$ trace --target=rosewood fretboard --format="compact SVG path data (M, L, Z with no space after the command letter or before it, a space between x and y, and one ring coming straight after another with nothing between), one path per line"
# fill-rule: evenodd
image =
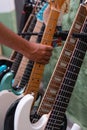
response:
M79 9L74 22L73 23L69 34L64 47L61 55L59 59L58 63L56 67L56 71L54 73L60 73L60 69L58 68L61 68L62 75L64 72L63 78L61 75L58 77L55 76L55 74L54 75L54 80L59 83L59 91L57 93L54 104L51 111L47 124L45 130L51 129L54 130L60 130L61 126L63 122L64 117L69 101L73 90L79 73L87 48L87 40L80 39L76 39L72 38L72 33L78 32L80 32L78 31L87 33L87 20L86 16L87 14L86 5L80 5ZM54 89L56 86L55 84L55 86ZM58 81L62 81L60 82ZM54 92L55 94L55 91ZM45 108L46 110L46 107Z

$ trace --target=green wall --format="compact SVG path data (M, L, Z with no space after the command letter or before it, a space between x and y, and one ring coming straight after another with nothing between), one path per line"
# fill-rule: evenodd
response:
M12 11L7 13L0 13L0 21L3 23L12 30L12 31L17 32L16 21L16 17L15 10ZM2 52L4 56L9 57L12 51L13 50L3 45L1 45L2 47Z

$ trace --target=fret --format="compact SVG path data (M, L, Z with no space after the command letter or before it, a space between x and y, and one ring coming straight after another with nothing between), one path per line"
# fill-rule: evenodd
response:
M43 108L45 109L41 109L41 113L39 114L43 114L43 112L48 113L48 112L47 108Z
M60 65L62 68L67 68L68 63L67 63L63 61L62 62L61 60Z
M66 49L72 52L75 46L75 45L70 43L70 42L67 41L67 44L66 44L64 49Z
M63 94L70 95L73 89L70 89L71 87L70 88L66 90L64 87L65 90L61 89L60 92L60 94L65 95ZM66 85L65 87L67 88Z
M59 65L57 65L55 70L58 71L58 70L62 72L63 73L65 73L66 69L67 68L64 68Z
M81 26L78 22L77 24L78 21L77 21L74 26L75 29L80 30L81 30Z
M72 94L71 93L73 89L73 86L72 86L68 84L63 83L61 86L61 89L59 93L61 95L62 94L64 98L65 95L67 99L68 97L67 96L70 96L66 94L68 93L65 93L65 91L69 93L68 94ZM59 98L60 100L60 97Z
M61 83L62 82L52 81L49 83L51 84L50 87L51 88L57 89L58 87Z
M47 104L43 104L43 108L42 109L46 108L47 109L51 108L51 104L49 103L45 103Z
M79 30L75 28L73 28L72 32L77 33L79 33ZM71 35L71 37L72 37L72 36Z
M69 41L71 44L75 44L77 40L71 37L69 40Z
M54 114L52 112L52 115L55 115L59 113L58 112L59 111L54 112ZM62 119L63 118L60 114L58 117L58 118ZM54 121L57 122L57 120Z
M83 59L84 55L85 57L85 52L81 50L77 49L75 49L74 53L75 57L80 58L78 59Z
M64 79L63 83L65 84L69 84L70 86L74 86L75 84L75 82L71 80L69 80L65 78Z
M55 127L61 123L62 120L60 119L58 119L58 122L59 124L57 124L56 118L53 114L53 119L52 119L54 123L55 121L56 125L54 127ZM51 125L53 126L53 124ZM51 119L50 118L50 120L51 120Z
M19 67L15 77L14 82L12 85L14 88L17 86L20 81L23 74L25 68L28 61L28 57L27 59L24 55L22 58L22 60Z
M79 72L80 67L77 66L72 64L69 64L68 71L71 71L78 74Z
M54 74L54 78L56 76L60 77L64 77L62 76L65 74L60 71L55 70Z
M77 49L82 50L85 52L86 51L87 43L85 44L86 43L82 41L78 41L78 43L76 47Z
M51 126L47 126L46 130L53 130L54 128L54 127ZM59 130L61 129L59 129L55 127L56 130Z
M57 76L56 78L56 75L53 79L55 80L53 81L60 82L62 81L62 78Z
M16 58L11 68L12 71L14 71L14 75L15 75L18 69L18 67L20 64L22 58L22 54L18 53L17 52Z
M60 57L60 62L61 60L67 63L69 62L70 58L71 57L67 57L67 56L62 54L61 59Z
M56 114L52 114L50 117L51 119L54 119L52 118L52 115L55 115L55 117L57 116L57 118L60 116L61 116L61 118L63 118L64 114L65 111L60 109L60 107L59 108L56 106L57 107L55 111L53 110L53 113L56 112ZM67 104L65 104L65 106L67 106ZM64 105L64 104L63 105Z
M77 22L73 25L76 29L77 24L78 25L80 30L81 30L83 23L84 22L79 21L75 21ZM81 25L81 29L80 27Z
M80 60L74 57L72 57L70 64L72 64L79 67L81 66L82 60Z
M61 121L63 120L59 118L58 121L56 122L56 118L57 120L56 116L52 115L53 117L53 118L49 120L54 122L52 123L51 127L52 126L56 123L55 128L56 126L57 128L57 122L59 123L63 122ZM59 125L59 124L58 123L58 125Z
M73 55L75 56L71 56L75 59L73 60L77 60L78 62L82 62L83 60L83 58L78 58L80 57ZM79 54L80 56L80 53Z
M76 79L77 78L77 74L79 73L74 73L71 71L67 71L66 76L67 78L72 79Z

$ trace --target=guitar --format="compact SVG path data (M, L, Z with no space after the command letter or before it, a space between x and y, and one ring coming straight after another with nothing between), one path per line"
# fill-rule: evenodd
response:
M33 67L32 62L33 64L33 61L29 61L29 59L27 59L24 55L20 65L17 73L15 77L14 82L12 86L15 88L23 88L23 86L25 86L28 82L28 76L29 74L30 76L30 72L28 75L28 71L30 71L27 69L32 67L31 66ZM40 20L41 22L39 22L37 23L39 24L35 25L39 27L35 27L33 32L39 32L41 28L42 25L42 21L41 21L42 19L42 15L44 11L48 4L49 3L45 3L38 13L36 15L37 20ZM35 41L40 42L40 36L38 40L37 41L37 36L33 36L33 38L32 36L30 40L33 42ZM24 83L20 83L22 78L23 82ZM23 81L22 75L24 78L25 77ZM27 74L24 74L24 77L23 75L23 73L25 73ZM22 86L20 85L17 84L22 84ZM27 68L26 66L27 64ZM26 67L26 71L25 69ZM18 87L15 87L16 86Z
M6 65L1 65L0 68L0 73L1 73L8 68L7 67Z
M27 95L21 99L16 109L14 121L14 130L21 130L25 129L34 130L57 130L55 129L60 130L62 125L65 113L73 90L82 64L87 48L87 40L85 41L81 39L79 39L79 40L72 37L72 34L75 32L83 32L87 33L87 16L86 18L87 10L87 5L83 4L81 4L79 8L75 19L73 24L71 28L65 44L63 49L60 55L60 57L57 63L52 76L51 79L55 78L53 83L51 83L52 80L50 80L51 85L52 85L52 89L50 90L47 98L47 103L44 105L45 104L41 104L45 106L43 108L41 111L43 112L41 113L42 115L44 110L46 114L47 113L49 112L46 110L50 108L49 104L47 104L48 102L52 102L55 104L53 104L50 112L47 118L46 115L42 116L38 122L33 124L30 121L29 116L31 108L30 105L32 105L34 98L32 95ZM54 98L57 86L59 87L56 97L54 101L52 101L50 97L50 92L53 96ZM58 74L58 72L61 72L62 75ZM20 124L21 122L21 126Z
M4 128L4 121L6 113L9 107L16 99L20 99L21 96L25 96L23 94L19 96L16 95L8 90L2 90L4 91L0 92L0 105L1 103L0 107L1 105L0 110L0 130L3 130ZM42 25L42 23L38 21L37 26L34 27L38 28L36 30L40 31L40 29ZM31 39L29 39L34 41L36 39L36 35L34 40L31 36ZM35 16L33 20L32 18L32 24L33 22L36 18ZM32 68L30 66L29 72L30 72ZM5 129L7 129L10 124L7 124L7 128ZM12 115L9 115L10 113L8 115L7 119L8 118L10 118L8 117ZM5 105L3 102L5 99ZM9 130L11 128L12 129L10 126ZM23 85L22 88L24 87ZM9 120L8 121L9 123Z
M53 23L53 26L49 26L48 27L46 26L44 33L46 33L46 34L43 35L44 36L44 38L42 38L42 40L44 44L44 40L45 40L45 43L48 43L49 41L47 40L47 37L49 38L51 44L52 39L55 29L57 23L57 20L59 15L59 11L55 10L55 9L52 9L49 17L48 25L50 25L50 23ZM38 70L39 71L39 73L42 73L43 70L43 66L41 66L40 64L39 65L37 63L36 70ZM7 126L7 124L9 125L7 118L5 118L5 124L4 124L4 129L10 128ZM41 79L40 75L38 75L37 79L39 78L39 79ZM54 19L51 19L53 15L55 16ZM60 4L60 7L62 5L63 2L60 2L61 4ZM34 88L32 88L33 90L30 91L33 91L34 90ZM48 32L49 31L49 34L45 32ZM7 112L7 116L6 117L8 116L8 112ZM38 81L40 82L40 80L37 80ZM17 106L14 105L15 107L13 109ZM41 70L39 70L39 67ZM29 80L29 83L30 83L30 80ZM37 94L37 91L36 91L36 94ZM55 23L54 20L56 21ZM37 71L35 72L38 73ZM46 42L46 40L48 41ZM32 73L31 75L33 75ZM36 76L34 75L34 77ZM32 87L32 86L29 86ZM11 127L12 130L12 127ZM47 35L48 34L48 36ZM35 86L35 84L34 85ZM54 14L55 14L55 15ZM50 36L49 35L50 35ZM49 37L48 37L49 36ZM46 37L46 38L45 38ZM36 65L36 64L35 65ZM31 77L30 77L31 78ZM33 79L33 78L32 78ZM36 81L36 80L35 80ZM32 85L32 84L31 85ZM35 91L34 91L35 92ZM11 123L12 124L12 123Z
M1 57L0 60L0 83L4 75L8 72L9 72L10 69L14 61L11 60L7 58L3 57Z
M57 23L58 17L60 12L57 10L52 8L50 15L49 14L48 26L46 26L43 37L41 42L43 43L41 44L46 44L51 45L52 40L55 30L56 25ZM29 83L28 87L31 89L29 91L28 88L26 92L25 90L24 96L25 95L27 91L28 92L31 93L29 92L34 92L36 97L38 92L39 86L37 86L36 85L37 81L39 83L37 85L39 85L40 81L40 80L42 77L42 75L41 75L43 71L43 68L44 66L40 64L36 63L33 65L35 65L34 68L35 70L34 69L32 74L31 72L32 79L31 76L28 85ZM7 112L4 125L4 130L8 128L10 128L9 123L7 122L11 122L13 120L10 121L10 119L8 119L8 113L8 112ZM12 113L14 110L15 108L16 110L16 105L14 102L13 105L13 111L11 111ZM31 79L32 81L34 77L35 81L32 83L34 83L33 86L34 84L33 88L32 85ZM60 3L60 7L61 7L64 1L61 1ZM54 15L55 17L52 19L52 18ZM47 41L47 36L49 38ZM35 73L34 75L34 70L35 72ZM35 75L36 77L36 78L35 80ZM9 111L9 114L11 113ZM13 123L14 122L10 123L13 124ZM38 75L36 75L37 74L38 72ZM13 128L12 126L11 129ZM13 117L12 119L14 119ZM52 26L49 26L50 25ZM11 115L12 117L12 114Z

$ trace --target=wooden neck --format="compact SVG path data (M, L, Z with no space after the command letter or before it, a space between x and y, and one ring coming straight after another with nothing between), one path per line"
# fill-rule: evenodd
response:
M21 80L19 80L19 78L17 77L18 81L20 81L20 82L18 86L19 88L24 88L26 84L27 85L28 82L31 74L31 71L32 71L33 65L35 63L33 61L29 60L24 57L23 58L25 63L24 65L25 65L23 69L20 70L23 71L22 74L19 72L18 77L20 74ZM43 23L38 21L36 22L33 32L40 32L40 29L41 29ZM37 36L31 36L30 40L31 42L36 42L37 41ZM23 67L23 64L22 64ZM28 87L26 86L26 87ZM26 60L25 60L26 59ZM25 64L26 64L26 65Z
M72 38L72 33L84 32L87 33L87 24L86 13L87 15L86 7L82 5L81 5L79 9L75 20L73 24L69 34L66 42L61 55L57 64L59 66L56 66L56 70L54 73L54 79L55 83L58 82L59 90L56 95L55 101L53 106L52 107L50 115L46 126L45 130L47 130L52 127L52 129L56 129L54 128L60 129L63 122L65 112L67 108L70 98L76 82L81 66L83 62L84 57L87 49L87 40L85 41ZM57 73L60 72L60 69L58 68L57 67L63 68L65 71L63 77L58 77L59 75L57 76L55 72L58 71L57 72ZM54 87L57 87L57 83L55 86ZM62 73L64 72L62 71L61 71ZM61 82L58 81L62 80L61 81ZM45 108L46 110L46 105ZM53 84L52 86L53 87Z
M72 54L75 47L75 45L77 41L77 39L72 38L71 34L77 32L79 33L80 32L86 16L86 11L84 6L81 6L78 11L74 22L73 26L72 26L67 39L66 44L65 42L64 47L58 60L53 73L50 80L45 93L41 103L38 110L38 114L41 115L49 113L49 112L51 109L53 105L56 95L58 92L60 86L65 74L67 68L67 64L68 65ZM45 109L46 108L48 109Z
M33 99L36 99L39 88L39 87L42 77L44 69L44 65L38 63L34 63L34 65L31 75L28 85L27 89L25 90L25 94L32 93L34 93L34 97L36 97ZM41 42L42 44L47 45L51 45L53 37L57 23L58 18L59 14L59 13L56 9L52 9L49 16L46 28L45 29Z
M12 65L11 69L14 73L14 77L15 75L18 70L18 68L23 57L24 56L20 53L16 53L18 54L16 55L14 63ZM22 33L29 31L31 31L32 33L34 26L34 25L33 23L30 27L30 22L31 18L30 20L31 17L29 17L23 29ZM29 40L30 36L25 36L25 39L28 40ZM37 19L34 19L34 23L35 21Z
M22 56L22 60L19 67L16 75L15 78L13 86L15 88L21 79L23 75L25 69L28 62L28 59L24 56L21 54L20 55ZM32 32L34 29L36 22L37 21L36 16L33 16L32 21L30 24L28 29L27 32ZM30 39L31 42L31 36L25 36L25 37L28 41ZM28 22L27 25L25 26L28 26ZM29 20L28 19L28 21L29 21ZM17 55L18 55L18 54L17 53Z

